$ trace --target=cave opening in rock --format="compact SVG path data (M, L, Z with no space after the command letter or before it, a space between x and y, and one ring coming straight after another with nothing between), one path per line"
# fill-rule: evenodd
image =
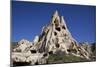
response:
M31 53L36 53L36 50L31 50L30 49Z
M49 54L53 54L53 51L50 51Z
M42 56L46 57L47 55L47 53L46 53Z
M54 32L55 37L57 34L57 32Z
M64 25L63 24L62 29L66 29Z
M58 48L61 46L57 43L56 46Z
M60 27L58 27L54 28L58 31L61 31Z

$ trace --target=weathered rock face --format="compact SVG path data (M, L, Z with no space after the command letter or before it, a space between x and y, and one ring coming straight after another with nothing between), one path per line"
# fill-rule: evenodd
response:
M30 63L30 65L36 64L36 63L40 64L44 64L48 61L46 61L48 57L48 54L44 53L37 53L39 52L33 53L30 52L24 53L13 52L12 54L12 58L13 62L25 62Z
M51 50L54 54L55 53L60 50L61 51L67 53L65 54L69 54L69 53L74 55L77 56L84 57L88 59L90 58L86 55L88 55L87 51L83 50L85 49L81 47L80 48L77 42L72 36L68 29L68 27L67 27L63 16L60 17L58 14L57 10L52 17L52 21L51 19L50 24L46 25L48 26L43 27L42 32L39 37L39 39L36 45L39 46L36 48L40 51L38 52L51 52Z
M14 49L13 50L11 58L12 58L12 61L18 63L16 62L21 62L22 63L23 62L31 64L29 65L38 64L45 64L47 59L49 55L48 54L44 52L40 53L35 49L34 50L35 45L31 44L33 43L28 41L29 40L21 39L23 40L19 41L17 47ZM36 41L37 40L33 41L36 42Z
M28 50L28 47L29 49L32 45L32 42L27 41L29 40L21 39L23 40L19 41L17 46L14 50L13 48L13 51L18 52L24 52Z
M65 23L63 16L61 16L61 19L59 16L57 11L56 11L53 16L51 22L51 23L44 27L43 28L42 32L39 37L39 42L38 40L37 46L39 44L38 50L39 48L40 50L40 52L49 51L47 52L52 51L54 52L58 50L66 51L64 52L68 53L67 48L68 50L71 46L71 44L76 45L77 45L77 43L72 37Z
M88 52L89 51L84 50L86 49L84 48L83 47L78 45L78 43L72 36L68 29L68 27L67 27L63 16L60 17L58 14L57 10L52 17L52 19L48 25L44 26L40 35L35 37L36 38L32 41L34 42L30 42L24 39L23 39L19 42L18 43L18 48L17 46L14 50L13 48L12 57L13 62L27 62L31 64L36 64L34 63L42 64L46 63L46 61L49 56L49 54L53 53L54 54L60 54L58 53L59 51L62 52L67 55L69 54L73 54L72 55L84 58L89 59L89 55L90 56Z
M84 42L79 45L79 46L83 48L88 52L88 56L91 56L92 54L92 45L87 42Z

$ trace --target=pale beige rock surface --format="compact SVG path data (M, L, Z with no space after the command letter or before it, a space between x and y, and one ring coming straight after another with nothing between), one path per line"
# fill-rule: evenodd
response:
M52 17L50 23L42 28L42 30L41 34L35 37L33 41L34 42L29 42L28 40L22 39L22 40L18 42L18 48L17 46L14 50L13 48L12 57L12 61L17 62L30 62L31 64L35 64L37 61L39 64L43 64L47 62L46 61L49 56L49 52L53 52L54 55L57 51L61 50L59 51L65 52L66 55L71 54L75 56L76 56L84 58L89 59L89 52L87 52L84 48L79 46L77 41L74 39L69 31L63 16L59 16L57 10Z

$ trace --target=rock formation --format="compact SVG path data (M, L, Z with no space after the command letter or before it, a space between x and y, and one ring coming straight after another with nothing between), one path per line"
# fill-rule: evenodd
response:
M38 52L51 52L51 50L54 54L55 53L60 50L61 51L66 53L67 54L71 53L72 54L76 56L84 57L88 59L89 59L88 54L89 53L82 48L80 47L79 46L77 42L72 36L68 29L68 27L67 27L63 16L60 17L58 14L57 10L52 17L52 21L51 19L50 24L46 25L48 26L43 27L42 32L39 37L39 39L36 45L39 46L36 48L40 51Z
M80 47L78 43L72 36L68 29L68 27L67 27L63 16L60 17L58 14L57 10L52 17L52 18L49 24L43 27L42 30L41 34L38 36L36 36L34 40L32 41L34 42L30 42L24 39L22 39L19 43L18 41L18 45L14 50L13 48L12 57L12 61L15 62L30 62L30 64L34 64L38 62L38 64L42 64L46 63L46 61L48 58L50 54L56 54L57 52L58 51L65 52L66 55L70 54L76 56L88 59L88 60L90 59L89 56L90 56L88 52L82 47Z

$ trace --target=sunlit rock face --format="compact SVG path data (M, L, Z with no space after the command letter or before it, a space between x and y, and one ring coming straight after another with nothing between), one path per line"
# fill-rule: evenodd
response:
M60 50L67 52L65 53L68 54L67 48L68 50L73 42L73 44L76 43L75 45L77 45L77 44L72 37L68 29L64 20L64 17L63 16L59 17L57 10L52 17L52 20L50 21L51 23L44 27L43 28L42 34L40 35L39 40L40 38L39 42L41 45L39 47L40 51L44 52L45 51L49 51L47 52L52 51L55 53L55 51Z
M23 52L27 51L27 48L29 48L32 46L32 42L27 41L29 40L21 39L23 40L19 41L17 46L14 50L13 48L13 51L18 52L16 51Z
M13 62L25 62L30 63L30 65L36 64L36 63L40 64L44 64L48 61L46 61L48 57L48 54L46 53L37 53L39 52L33 53L28 52L26 53L21 53L16 52L12 53L12 58Z
M31 64L29 65L38 64L45 64L47 59L49 55L46 53L45 52L39 53L37 49L36 51L36 48L33 47L35 47L35 43L37 40L34 40L34 43L27 41L29 40L21 39L23 40L19 41L17 47L14 49L13 50L11 57L13 62L21 62L22 63L23 62ZM35 38L37 39L37 37Z
M84 57L88 59L89 59L88 54L88 52L78 45L78 42L74 39L69 31L67 25L66 27L66 23L63 16L59 16L57 10L52 17L52 18L49 24L43 27L41 34L40 34L38 43L37 43L39 51L42 52L51 52L51 50L54 54L58 52L56 51L60 51L59 50L66 53L66 54L70 54L68 53L75 55L75 56Z
M80 47L84 48L84 50L88 52L88 56L91 56L92 54L92 45L87 42L84 42L80 44Z
M41 34L36 36L33 41L34 42L30 42L27 40L23 39L20 41L18 43L17 47L13 49L12 56L12 61L15 62L25 62L29 63L33 65L34 64L43 64L47 63L47 60L50 54L62 54L62 53L58 53L59 51L64 53L63 54L67 55L69 54L80 57L88 59L90 59L89 57L90 55L88 51L82 46L79 46L77 41L74 39L69 31L63 16L59 16L57 11L56 10L52 17L50 23L42 28L42 30Z
M32 46L32 42L27 41L29 40L21 39L23 40L19 41L17 46L14 50L13 48L13 51L18 52L27 52L28 48L30 48Z

